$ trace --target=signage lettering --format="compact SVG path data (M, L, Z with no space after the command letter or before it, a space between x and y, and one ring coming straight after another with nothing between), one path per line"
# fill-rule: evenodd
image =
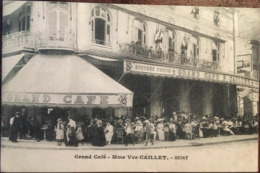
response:
M77 104L84 104L84 101L83 101L81 96L77 96L77 97L74 103Z
M35 95L34 93L32 96L33 98L32 103L38 103L39 101L39 96L41 95L37 94Z
M88 99L87 104L93 104L93 103L96 98L96 96L87 96Z
M48 103L51 99L52 98L48 95L43 95L44 99L43 98L43 103Z
M71 102L72 96L72 95L67 95L66 97L65 95L63 99L64 103L70 104L72 101Z
M100 104L107 104L108 103L107 98L108 100L108 96L99 96L101 97L101 101Z
M121 95L120 94L100 95L75 95L53 94L41 94L15 93L5 93L3 92L2 102L5 103L24 103L32 105L39 104L46 104L50 105L54 104L65 105L71 104L72 105L80 105L84 106L91 105L101 105L99 104L106 105L122 105L121 99ZM125 94L124 100L125 98L125 104L123 104L123 106L130 107L132 103L133 94Z
M125 59L124 67L124 71L127 72L135 72L133 73L139 72L141 73L166 75L170 77L180 78L184 78L202 80L208 81L209 80L215 82L219 82L228 83L258 88L259 82L254 80L245 78L246 77L241 77L230 74L221 74L212 72L208 72L196 70L192 70L179 68L175 67L174 68L170 67L165 67L156 65L144 64L139 63L126 60Z

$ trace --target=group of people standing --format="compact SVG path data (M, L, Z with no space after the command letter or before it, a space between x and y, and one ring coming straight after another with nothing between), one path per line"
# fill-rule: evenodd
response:
M172 112L174 113L166 118L158 116L152 116L148 120L145 116L136 117L132 120L128 117L109 119L111 120L102 119L98 116L95 118L88 119L87 121L80 121L76 122L73 117L69 114L65 117L57 119L57 123L54 128L55 132L55 136L59 146L64 142L66 146L78 146L79 143L89 142L94 146L102 146L109 145L112 143L118 143L117 139L121 133L122 134L123 142L126 146L130 143L134 145L137 143L143 143L147 146L149 142L153 145L156 140L161 141L174 141L177 139L191 139L205 137L214 137L220 135L233 135L246 133L250 134L258 131L258 120L255 118L236 117L224 119L222 116L213 116L205 115L199 118L195 115L191 114L180 113ZM21 124L20 112L16 112L14 116L10 120L10 136L9 138L11 142L17 142L18 134L20 134ZM28 134L38 141L42 139L42 132L40 123L36 120L29 117L28 124Z

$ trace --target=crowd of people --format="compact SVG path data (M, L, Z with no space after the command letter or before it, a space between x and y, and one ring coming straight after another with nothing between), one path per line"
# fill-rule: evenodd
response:
M57 141L58 145L62 145L63 141L66 146L78 146L81 142L82 146L86 142L90 143L95 146L102 146L109 145L112 143L122 143L127 146L130 143L134 145L137 143L144 143L146 146L150 142L152 146L157 141L174 141L180 139L189 139L215 137L221 135L228 135L249 134L258 133L258 116L254 117L240 117L224 118L218 115L214 116L205 115L201 117L191 114L173 112L173 114L166 118L158 116L151 116L149 119L143 116L137 116L131 120L129 117L119 118L115 118L112 120L101 119L100 115L85 121L80 121L76 122L72 116L68 115L66 119L58 118L55 125L49 133L53 136L53 140ZM41 126L36 119L29 118L28 129L28 136L30 136L37 141L42 140L42 133ZM20 124L19 119L20 112L16 112L14 116L10 120L10 141L17 142Z

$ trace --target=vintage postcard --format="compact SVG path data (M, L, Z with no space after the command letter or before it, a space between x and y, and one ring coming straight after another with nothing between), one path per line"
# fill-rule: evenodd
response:
M258 152L259 102L260 8L207 7L197 6L85 3L81 2L50 1L3 1L2 34L1 153L1 172L159 172L258 172Z

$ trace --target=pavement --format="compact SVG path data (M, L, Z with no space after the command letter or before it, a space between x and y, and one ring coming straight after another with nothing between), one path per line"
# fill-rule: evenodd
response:
M152 146L149 142L147 147L146 145L145 147L144 143L135 144L134 146L130 143L127 147L123 144L115 144L107 145L103 147L92 146L90 143L84 143L84 145L79 144L79 146L77 147L70 147L66 146L62 142L62 146L58 146L56 141L42 141L38 142L34 140L18 139L18 143L13 143L9 141L7 137L1 137L1 148L15 148L30 149L53 150L129 150L148 149L175 148L188 147L192 147L208 145L213 145L227 143L246 141L253 140L258 140L258 134L253 134L251 135L245 135L223 136L213 137L207 138L203 138L190 140L178 139L175 141L156 141Z

